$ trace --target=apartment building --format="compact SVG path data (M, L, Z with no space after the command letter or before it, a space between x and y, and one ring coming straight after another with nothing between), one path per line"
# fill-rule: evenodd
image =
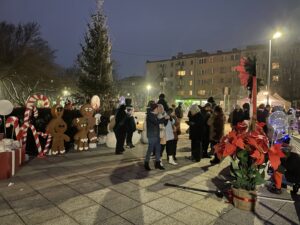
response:
M155 87L155 93L164 92L170 102L180 101L204 103L208 97L213 96L218 103L226 105L228 110L237 100L247 96L247 92L240 84L238 73L233 68L239 64L240 56L256 56L257 60L257 77L263 79L265 86L261 87L261 90L266 90L268 75L268 58L269 50L267 45L255 45L240 49L233 49L229 51L218 51L213 53L209 53L201 50L188 54L179 53L170 59L151 61L146 61L146 79L148 83ZM300 93L296 93L300 91L300 83L297 90L295 82L300 79L300 51L300 44L290 46L276 45L272 48L271 65L271 77L270 89L271 93L277 92L280 95L288 100L293 100L295 104L300 103ZM290 78L286 79L288 69L284 67L283 61L289 58L291 50L294 54L294 58L285 63L286 67L289 63L293 65L294 70L291 73ZM288 87L288 79L295 87L292 93L288 94L285 89Z

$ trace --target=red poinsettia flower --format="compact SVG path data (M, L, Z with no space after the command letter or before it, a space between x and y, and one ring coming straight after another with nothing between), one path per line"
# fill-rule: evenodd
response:
M281 162L280 159L281 158L285 157L285 155L281 150L281 146L283 145L279 144L274 144L270 149L268 152L268 154L270 162L271 165L274 170L278 170L277 169Z
M265 159L265 154L261 152L257 149L250 155L250 156L255 159L255 163L256 165L260 165L264 163Z
M235 69L235 70L239 72L239 76L242 86L247 87L249 76L250 76L245 69L246 58L241 58L240 61L240 65L236 66Z
M223 153L223 157L225 157L229 155L232 155L236 152L237 146L234 145L230 143L225 143L225 148Z

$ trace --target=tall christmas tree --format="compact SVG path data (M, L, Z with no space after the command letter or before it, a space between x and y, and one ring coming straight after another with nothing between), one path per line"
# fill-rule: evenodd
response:
M91 21L88 25L88 30L85 35L84 40L84 44L81 44L81 52L78 56L78 63L83 73L79 78L78 85L79 88L86 97L90 97L97 94L103 99L108 92L109 94L112 83L112 72L111 51L111 43L108 35L108 31L106 23L106 18L103 13L102 4L99 4L96 14L91 15Z

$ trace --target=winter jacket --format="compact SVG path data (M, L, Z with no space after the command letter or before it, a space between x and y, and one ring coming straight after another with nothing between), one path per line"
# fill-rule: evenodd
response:
M199 112L194 115L190 115L189 121L187 122L189 126L189 132L190 136L189 136L191 140L195 140L202 141L203 137L203 133L204 121L202 116L200 112Z
M126 121L128 118L126 111L125 112L126 107L125 105L121 105L117 111L115 118L115 124L114 129L113 127L114 132L126 132L126 125L127 121Z
M210 141L219 142L220 140L224 135L224 127L225 121L226 119L224 115L216 116L218 115L212 114L208 120L207 123L209 126L209 139Z
M160 138L160 131L159 124L161 124L165 122L165 120L164 118L158 119L156 114L155 114L151 112L149 113L147 113L146 120L147 134L147 138Z

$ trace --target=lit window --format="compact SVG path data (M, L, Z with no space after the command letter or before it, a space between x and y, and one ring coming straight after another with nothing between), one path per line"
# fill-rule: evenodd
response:
M273 64L272 62L272 69L279 69L280 66L278 62L274 62Z
M193 74L193 70L191 70L190 73L191 77Z
M191 79L189 82L190 87L191 86L193 85L193 81Z
M190 97L191 96L193 95L192 90L189 91L189 92Z
M272 77L272 79L274 82L278 82L279 81L279 77L280 76L276 75Z
M198 95L205 95L205 90L198 90Z
M186 71L184 70L179 70L178 72L178 76L185 76Z

